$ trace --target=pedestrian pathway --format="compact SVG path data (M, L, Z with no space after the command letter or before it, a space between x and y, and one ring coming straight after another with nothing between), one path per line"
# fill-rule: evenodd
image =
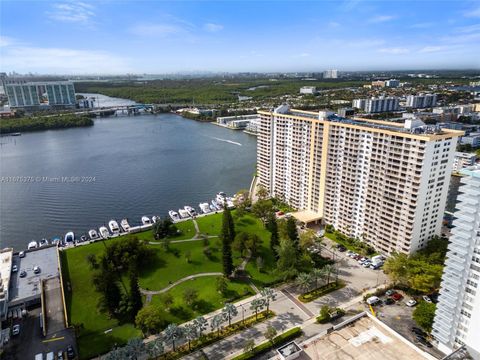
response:
M146 290L141 288L140 291L143 295L146 295L146 303L148 304L151 300L152 295L156 295L164 293L168 291L179 284L189 280L191 280L198 277L213 276L220 276L224 274L220 272L207 272L205 273L201 273L190 275L186 277L180 279L174 282L168 286L160 290Z
M302 303L293 295L285 288L280 291L288 298L301 310L310 318L314 316L315 314L312 312Z

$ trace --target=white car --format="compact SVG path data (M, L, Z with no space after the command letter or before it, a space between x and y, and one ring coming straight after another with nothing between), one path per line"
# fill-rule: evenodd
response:
M367 304L372 305L374 305L380 302L380 299L376 296L372 296L370 297L366 300Z
M412 307L416 305L418 303L414 300L412 299L406 302L406 304L407 306Z
M13 265L12 268L12 273L16 273L18 270L18 266L17 265Z
M19 253L19 257L22 258L26 257L25 256L25 251L20 251Z
M35 274L41 273L39 272L41 271L39 266L34 266L33 270Z
M20 326L21 325L17 324L13 326L12 331L12 335L15 336L19 334L20 332Z
M432 303L432 301L429 296L425 295L421 298L426 302L431 303Z

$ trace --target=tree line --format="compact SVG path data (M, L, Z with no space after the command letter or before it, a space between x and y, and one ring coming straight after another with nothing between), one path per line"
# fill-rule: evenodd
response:
M0 133L5 134L10 133L35 131L76 127L82 127L93 126L94 124L93 120L88 115L75 116L77 115L64 114L66 115L50 116L24 117L22 118L4 119L0 119Z

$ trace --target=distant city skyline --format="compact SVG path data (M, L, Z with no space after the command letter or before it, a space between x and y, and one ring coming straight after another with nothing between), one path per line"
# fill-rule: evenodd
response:
M364 1L360 0L312 2L272 1L257 2L185 1L172 2L164 1L7 1L0 1L0 71L25 73L60 74L97 74L203 72L319 72L329 69L344 71L436 69L480 69L480 1L474 1Z

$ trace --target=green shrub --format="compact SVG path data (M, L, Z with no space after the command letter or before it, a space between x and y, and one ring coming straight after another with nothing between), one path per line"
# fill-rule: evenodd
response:
M303 294L298 297L299 300L305 303L310 302L320 297L329 293L345 287L345 283L343 281L339 280L338 282L334 282Z

